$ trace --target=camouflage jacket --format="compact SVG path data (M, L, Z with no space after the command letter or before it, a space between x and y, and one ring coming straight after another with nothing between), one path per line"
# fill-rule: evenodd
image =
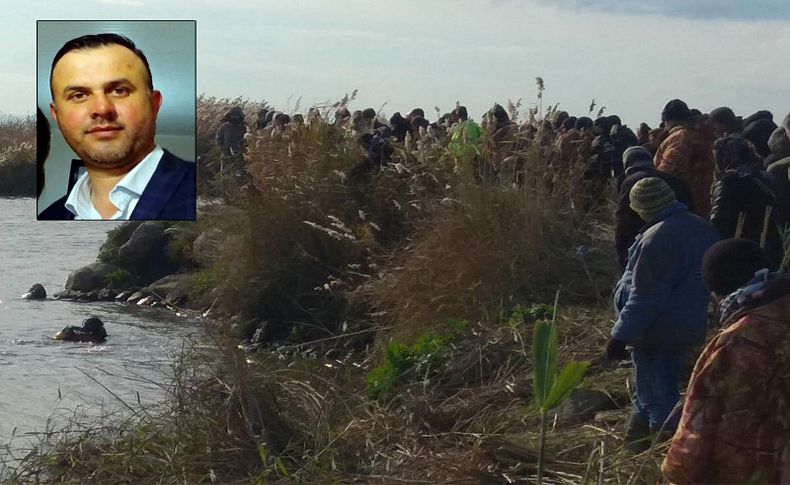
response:
M683 484L722 483L742 484L755 483L790 483L790 279L782 277L759 292L747 307L735 312L724 324L729 325L706 346L695 366L688 389L681 421L662 466L663 473L672 483Z
M677 126L672 129L666 139L661 143L656 154L654 162L659 170L672 174L686 184L692 194L696 214L705 218L709 216L711 207L710 192L714 177L715 165L713 150L713 139L701 129L687 126Z

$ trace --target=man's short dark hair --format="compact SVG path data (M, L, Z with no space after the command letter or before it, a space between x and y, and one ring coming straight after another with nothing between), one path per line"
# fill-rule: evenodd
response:
M147 75L147 85L149 90L153 91L152 75L148 61L143 52L137 47L133 41L126 37L118 34L110 33L103 33L101 34L92 34L79 37L66 42L56 54L51 64L50 77L50 88L52 91L52 74L57 63L64 55L72 51L78 50L89 49L113 45L119 45L125 47L133 52L143 63L145 67Z

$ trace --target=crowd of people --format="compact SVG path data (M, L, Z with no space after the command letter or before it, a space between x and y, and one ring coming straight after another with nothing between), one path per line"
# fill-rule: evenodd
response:
M635 367L634 405L624 437L625 447L638 454L657 441L673 438L662 469L672 483L790 483L790 277L785 275L783 232L790 218L790 114L777 125L771 112L761 110L743 119L726 106L702 113L676 98L665 105L658 128L642 123L635 133L616 116L574 117L563 111L554 111L549 119L516 124L501 105L494 105L477 125L462 105L430 122L421 108L382 120L372 108L353 112L341 106L330 122L314 107L305 116L262 109L249 129L239 107L228 112L215 138L224 159L242 166L245 142L252 136L287 137L289 131L322 123L334 125L358 142L365 156L351 173L371 172L389 163L396 146L410 147L416 141L443 145L452 157L473 167L480 183L519 183L526 167L521 152L538 146L548 185L567 180L583 189L580 210L603 206L614 186L614 244L623 273L614 290L615 322L605 352L610 360L632 359ZM716 315L715 337L705 346L693 370L684 401L679 395L690 367L709 334L709 314Z

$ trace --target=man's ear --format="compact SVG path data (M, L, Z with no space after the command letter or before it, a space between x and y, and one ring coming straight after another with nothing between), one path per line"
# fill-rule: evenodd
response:
M157 115L162 103L162 96L161 92L157 90L153 90L150 96L151 108L155 116Z
M57 124L58 123L57 114L57 110L54 103L55 102L51 102L49 106L50 110L50 113L53 119L56 123Z

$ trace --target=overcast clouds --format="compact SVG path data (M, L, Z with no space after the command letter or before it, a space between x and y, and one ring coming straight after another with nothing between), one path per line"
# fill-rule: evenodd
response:
M32 9L11 5L0 20L5 45L0 54L0 75L5 88L0 96L0 112L32 112L34 93L35 18L195 18L198 23L198 89L211 95L265 99L279 108L292 109L301 96L301 110L321 101L334 100L358 87L360 95L352 108L381 107L388 114L421 106L430 112L435 104L446 112L459 100L468 106L474 119L495 102L522 98L525 105L535 102L535 75L546 79L545 105L556 103L573 114L585 114L592 97L632 125L644 120L654 125L665 101L678 96L704 111L727 104L743 115L766 107L779 119L790 110L790 64L786 63L790 34L790 3L785 0L719 1L715 0L646 2L630 0L523 0L431 0L391 0L385 3L361 0L271 1L249 0L221 4L212 0L182 2L171 0L83 0L76 15L71 4L39 0Z

